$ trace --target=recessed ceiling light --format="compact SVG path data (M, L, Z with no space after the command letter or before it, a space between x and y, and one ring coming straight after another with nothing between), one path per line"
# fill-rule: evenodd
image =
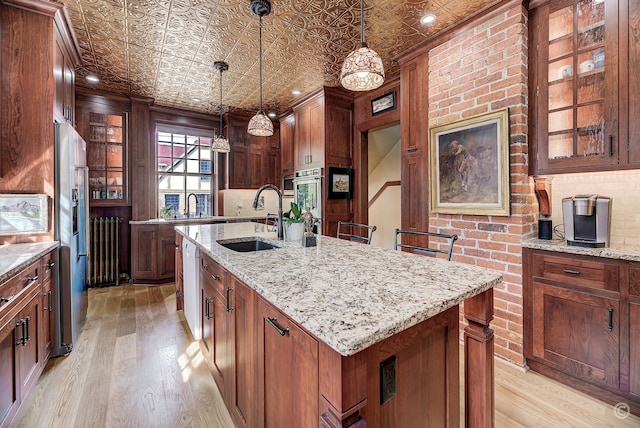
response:
M301 91L299 90L292 90L292 94L295 95L300 95L301 93Z
M436 19L436 16L433 14L427 14L421 18L421 23L426 25L429 24L433 23Z
M201 100L198 98L192 98L192 101L196 102L200 102Z
M269 117L274 118L276 117L276 113L274 112L269 112L268 115Z
M98 83L100 81L98 77L94 75L88 75L84 78L90 83Z

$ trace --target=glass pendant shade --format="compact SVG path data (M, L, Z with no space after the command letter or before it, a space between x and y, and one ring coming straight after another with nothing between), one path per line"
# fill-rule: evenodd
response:
M230 145L228 140L221 135L219 135L214 138L212 142L211 149L213 151L222 153L226 153L230 152Z
M349 54L346 58L343 64L341 74L341 83L344 88L354 91L366 91L378 88L384 83L385 76L384 69L381 57L373 50L363 43L361 47Z
M364 34L365 27L364 18L364 0L361 0L361 44L359 48L352 52L346 57L341 70L340 81L344 88L353 91L366 91L378 88L384 83L385 76L383 63L381 58L374 50L370 49L365 41Z
M255 136L272 136L274 132L273 124L270 118L268 117L261 110L250 119L248 126L248 133Z

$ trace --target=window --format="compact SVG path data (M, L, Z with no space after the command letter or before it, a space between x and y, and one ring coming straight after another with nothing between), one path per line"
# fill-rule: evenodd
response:
M157 136L157 180L159 217L167 217L180 216L187 212L194 215L212 215L211 201L214 166L212 162L211 142L213 131L199 129L185 128L159 124ZM197 204L195 198L187 198L190 193L196 194L198 199Z

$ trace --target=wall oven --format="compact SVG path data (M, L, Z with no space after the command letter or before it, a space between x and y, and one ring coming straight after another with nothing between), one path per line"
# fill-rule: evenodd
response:
M295 176L293 181L294 185L294 200L304 213L309 206L310 210L317 222L314 232L321 235L322 200L322 168L315 168L313 169L296 171Z

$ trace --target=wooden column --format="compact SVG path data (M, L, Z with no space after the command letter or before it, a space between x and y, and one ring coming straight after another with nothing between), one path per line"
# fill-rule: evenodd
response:
M482 427L486 428L494 427L495 411L494 388L494 339L493 330L488 326L493 317L493 288L465 301L464 306L465 317L468 322L464 335L465 395L465 426L471 428Z

